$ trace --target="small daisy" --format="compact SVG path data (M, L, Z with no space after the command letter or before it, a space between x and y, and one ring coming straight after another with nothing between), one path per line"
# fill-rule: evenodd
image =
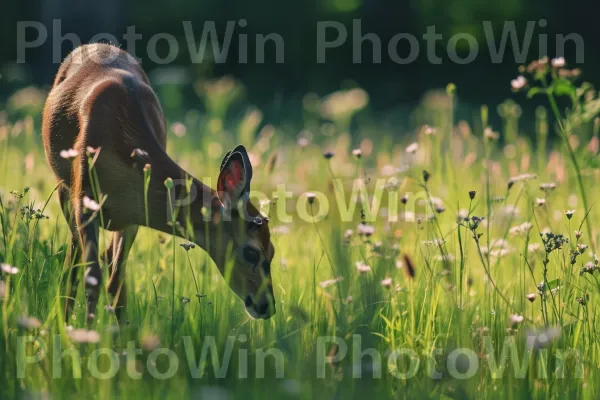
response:
M16 275L19 271L19 269L8 264L4 263L2 263L1 266L1 270L5 273L11 275Z
M356 269L361 273L367 273L372 271L372 269L369 265L359 261L357 261L355 265L356 265Z
M565 58L563 57L559 57L552 59L551 62L552 67L557 68L561 68L565 67L566 63Z
M522 89L526 86L527 82L526 78L524 76L520 75L515 79L511 80L511 86L514 91L517 91Z
M381 280L380 284L384 287L386 288L390 288L392 285L392 278L386 278L382 280Z
M566 217L570 220L572 217L576 210L566 210L565 213Z
M99 333L93 330L81 329L75 329L70 331L69 332L69 336L72 341L79 343L97 343L100 341L100 337Z

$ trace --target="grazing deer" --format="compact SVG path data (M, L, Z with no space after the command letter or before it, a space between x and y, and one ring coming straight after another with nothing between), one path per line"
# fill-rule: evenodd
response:
M105 44L89 44L77 48L62 62L45 104L42 131L47 162L60 182L59 200L72 233L72 241L67 266L79 249L85 267L86 311L89 318L93 318L102 285L102 277L98 241L100 227L114 232L111 243L104 255L109 271L108 290L119 311L125 304L125 262L140 226L146 226L168 234L175 234L193 241L208 253L222 274L229 276L229 286L244 302L247 312L254 318L268 319L276 312L270 270L274 250L267 221L248 200L253 170L244 146L238 146L226 155L222 163L216 191L193 178L168 156L165 150L167 135L163 111L146 75L136 60L121 49ZM67 301L67 309L71 308L76 293L78 273L70 270L71 301ZM146 198L145 193L145 171L151 167ZM176 183L171 190L164 184L169 178ZM189 199L184 207L182 199Z

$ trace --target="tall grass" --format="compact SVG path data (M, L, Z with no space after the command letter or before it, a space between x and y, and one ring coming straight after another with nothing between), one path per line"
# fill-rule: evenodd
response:
M74 317L65 323L63 309L69 265L65 264L70 235L53 193L55 185L45 164L39 140L39 121L32 120L30 132L17 132L15 126L23 123L14 111L0 131L0 152L4 169L0 179L0 261L19 270L4 270L0 284L0 397L111 398L263 398L267 396L308 398L367 397L496 398L598 398L600 355L600 270L593 256L600 217L589 198L598 179L596 136L582 138L595 97L574 99L566 118L553 100L563 89L547 92L556 83L544 85L557 126L549 125L546 111L536 113L537 131L526 135L518 130L519 105L510 102L501 112L505 122L502 134L487 125L490 111L484 106L475 121L456 121L453 111L458 100L454 86L431 96L436 100L423 106L430 126L401 137L377 127L351 123L353 115L369 105L367 96L359 90L340 92L305 110L305 127L296 143L289 128L262 126L256 111L245 114L240 122L226 111L241 89L230 82L205 86L201 92L210 113L170 134L169 153L190 171L216 178L223 151L241 137L255 163L253 189L266 193L276 254L272 267L278 313L270 320L251 320L206 255L199 248L185 250L177 238L142 229L127 261L128 306L123 321L117 321L107 295L101 296L95 321L86 325L83 289L79 290ZM196 360L212 336L222 357L233 336L231 360L223 377L213 371L223 360L206 358L201 378L192 376L188 353L194 352ZM283 377L277 376L276 357L266 356L264 378L259 363L263 351L274 348L283 354ZM98 349L114 349L120 366L111 379L107 355L96 359ZM20 350L44 358L28 365L22 378L17 363ZM173 367L168 350L179 358L178 370L168 379L157 379L151 370L165 373ZM349 221L341 217L354 189L359 202ZM281 182L292 192L291 200L273 195ZM318 216L326 200L303 193L324 193L330 208L324 219ZM470 349L473 359L451 357L456 348ZM294 222L282 221L278 208L285 204ZM142 351L127 363L128 342ZM515 358L531 362L522 372L513 362ZM26 335L42 338L19 347ZM339 362L336 357L344 348L344 339L349 354ZM81 354L81 377L76 377L78 359L74 352ZM552 143L550 132L557 133L564 142ZM400 208L397 220L389 217L397 204ZM463 380L470 367L477 365L474 375ZM557 83L558 69L546 70ZM92 373L86 364L98 365L100 373ZM328 336L338 337L338 343L318 339ZM347 200L343 207L335 201L341 197ZM390 363L390 354L403 354ZM384 189L377 191L378 178ZM247 374L239 369L248 364Z

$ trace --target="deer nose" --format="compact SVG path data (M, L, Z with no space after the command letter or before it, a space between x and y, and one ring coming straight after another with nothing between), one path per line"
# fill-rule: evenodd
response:
M253 301L251 296L246 296L244 303L245 303L246 308L251 309L255 311L259 318L266 319L272 317L275 313L275 306L271 296L266 296L261 296L261 299L256 303Z

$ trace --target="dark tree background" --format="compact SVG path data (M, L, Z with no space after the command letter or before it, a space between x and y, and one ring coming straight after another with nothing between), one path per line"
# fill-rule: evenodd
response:
M164 32L175 36L179 40L180 52L173 64L187 68L192 74L216 76L230 74L240 79L246 86L248 100L267 109L275 102L299 102L308 91L323 94L339 89L347 81L354 82L369 91L372 109L387 109L402 104L415 104L428 89L442 87L451 81L457 85L461 101L474 104L496 104L511 95L509 82L517 73L511 50L500 65L491 62L482 26L484 20L492 21L498 39L505 21L515 21L519 34L522 38L527 21L548 20L545 28L536 28L535 33L548 34L548 56L554 56L555 34L580 34L585 44L585 61L581 66L586 80L596 83L600 82L600 26L593 2L589 0L507 0L496 2L481 0L310 0L301 1L263 0L249 2L245 0L171 0L167 1L151 0L20 0L4 4L0 22L0 65L10 66L17 56L17 21L41 21L48 27L49 39L52 38L52 19L62 19L62 33L74 32L85 42L98 32L110 33L121 39L128 26L134 25L143 38L138 43L136 55L143 58L144 68L149 71L156 67L145 55L147 41L154 34ZM213 65L191 65L181 21L191 21L198 41L205 21L215 21L219 33L223 33L227 22L245 18L247 25L243 30L251 44L248 64L240 64L235 56L229 57L226 63ZM21 81L0 80L0 93L7 93L27 80L48 85L59 65L52 62L51 39L45 46L27 51L26 65L22 66ZM316 62L317 21L339 21L347 27L349 36L344 46L327 52L327 62L321 65ZM458 31L473 34L479 43L479 55L474 62L460 66L449 61L445 47L449 38ZM388 39L398 33L411 33L419 39L420 55L414 63L399 65L391 61L386 52ZM361 18L363 33L376 33L382 40L382 64L370 63L372 44L365 40L362 47L364 63L352 63L352 19ZM285 44L285 64L276 64L274 51L267 46L266 63L259 65L253 62L253 38L256 33L267 34L273 32L282 36ZM436 54L444 59L441 65L434 65L427 60L425 42L420 38L432 24L443 37L437 44ZM537 39L531 45L529 59L538 56ZM568 44L565 55L568 60L574 60L574 46ZM63 57L71 50L70 43L64 41L61 51ZM238 36L234 33L231 50L237 55ZM399 54L407 54L404 40L399 47ZM459 55L466 56L466 49L459 48ZM159 47L159 53L166 54L166 49Z

